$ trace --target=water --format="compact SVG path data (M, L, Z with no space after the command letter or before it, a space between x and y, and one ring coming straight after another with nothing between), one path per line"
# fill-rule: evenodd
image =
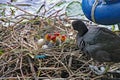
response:
M59 2L63 2L64 1L66 4L66 6L69 2L74 1L80 1L81 3L81 0L17 0L16 2L10 2L10 0L0 0L1 5L2 4L4 4L2 3L7 4L7 2L8 2L14 5L23 4L27 4L30 6L17 6L24 10L30 13L35 14L36 14L36 13L40 7L40 5L41 7L44 3L45 5L46 10L47 10L57 3ZM6 12L7 10L6 15L9 15L10 9L10 7L8 6L4 6L2 7L6 8ZM18 10L17 12L16 9L13 7L11 7L11 9L15 9L16 13L14 14L17 15L24 13Z

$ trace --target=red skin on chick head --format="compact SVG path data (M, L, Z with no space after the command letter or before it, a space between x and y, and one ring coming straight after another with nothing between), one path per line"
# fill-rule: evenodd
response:
M56 43L56 36L52 35L51 38L52 42L55 43Z
M60 33L59 32L56 32L55 31L54 36L59 37L60 35Z

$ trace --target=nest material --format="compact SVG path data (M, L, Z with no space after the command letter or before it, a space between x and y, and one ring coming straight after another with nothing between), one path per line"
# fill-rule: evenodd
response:
M0 49L4 51L3 52L0 57L0 79L29 79L34 80L32 79L39 80L44 80L51 79L51 80L55 79L55 80L59 79L63 80L63 78L65 78L69 80L100 80L110 78L119 78L119 74L112 75L108 73L109 74L100 75L96 75L90 70L89 65L90 64L94 63L93 61L89 60L86 56L82 54L76 46L75 39L75 34L68 36L69 31L72 31L71 27L66 28L66 27L59 22L60 21L54 23L52 22L48 24L49 23L45 20L39 20L38 22L32 23L26 22L26 23L13 26L9 27L5 27L1 26L0 29ZM66 43L63 44L62 47L58 47L56 46L52 48L48 49L40 49L42 48L38 46L37 41L40 38L44 38L44 35L47 33L51 33L57 30L63 33L67 33L68 37L70 41ZM30 55L40 55L42 54L47 55L47 57L42 59L36 59L31 57Z

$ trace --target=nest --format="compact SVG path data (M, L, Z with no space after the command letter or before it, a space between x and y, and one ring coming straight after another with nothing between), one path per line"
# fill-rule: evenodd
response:
M66 18L67 19L63 21L59 20L55 20L51 19L48 20L40 18L38 19L31 19L30 21L22 23L23 22L19 23L18 22L13 25L8 27L0 26L0 48L1 52L0 59L0 79L8 79L10 80L17 79L44 80L63 80L64 78L70 80L99 80L110 78L119 78L119 74L115 74L115 75L107 73L108 74L100 75L96 75L90 70L89 65L90 64L94 63L93 61L89 59L79 51L78 47L76 46L75 37L76 34L71 27L72 26L67 27L63 24L71 24L71 22L70 20ZM56 31L58 31L62 33L63 34L67 34L67 37L69 41L63 44L61 45L63 46L55 46L51 48L47 49L43 49L37 44L37 40L41 38L44 38L44 35L47 33L52 33ZM35 58L36 55L46 55L46 57L41 59ZM69 33L72 32L73 32L73 34Z

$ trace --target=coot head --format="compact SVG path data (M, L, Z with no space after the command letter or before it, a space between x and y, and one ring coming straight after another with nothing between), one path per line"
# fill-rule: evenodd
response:
M79 35L83 36L88 30L85 24L80 20L75 20L77 21L73 21L72 24L74 30L78 31Z

